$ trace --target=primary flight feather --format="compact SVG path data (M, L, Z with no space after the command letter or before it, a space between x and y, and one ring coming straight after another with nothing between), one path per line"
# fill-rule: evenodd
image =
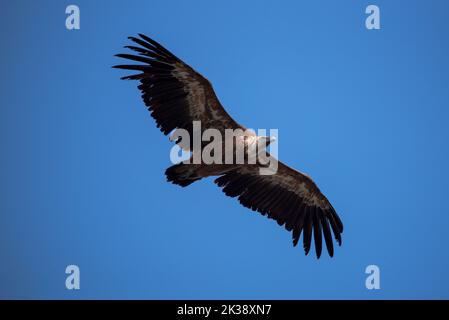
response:
M215 182L229 197L237 197L242 205L269 217L292 233L293 245L296 246L302 233L304 251L308 255L313 234L317 258L321 256L323 235L328 253L332 258L334 251L332 233L339 246L342 240L343 225L335 210L310 177L291 168L279 161L276 173L271 175L260 175L261 164L176 164L166 170L167 180L183 187L203 178L211 176L218 176ZM143 100L160 130L166 135L178 129L184 129L193 137L193 121L201 121L201 131L211 128L219 130L224 136L226 129L242 129L245 136L241 143L247 143L245 139L264 139L247 132L245 127L241 126L228 114L219 101L209 81L158 43L145 35L139 34L140 38L128 37L135 45L125 47L137 54L118 54L117 57L131 60L140 64L117 65L116 68L136 71L138 73L121 78L128 80L138 80Z

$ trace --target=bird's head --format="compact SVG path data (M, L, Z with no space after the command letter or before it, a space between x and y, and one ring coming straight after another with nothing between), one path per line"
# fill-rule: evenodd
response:
M272 136L260 136L259 138L258 136L259 142L260 142L262 146L264 146L268 147L270 144L271 143L276 141L276 137Z

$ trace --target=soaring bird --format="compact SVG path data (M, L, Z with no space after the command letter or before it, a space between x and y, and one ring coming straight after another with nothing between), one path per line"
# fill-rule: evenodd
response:
M254 164L230 164L181 163L173 165L166 170L166 177L169 182L185 187L196 181L209 176L217 176L215 182L227 196L236 197L242 205L275 220L280 226L284 226L287 231L292 232L293 245L297 246L301 233L306 256L310 251L313 234L317 259L321 256L323 234L328 253L332 257L334 252L332 232L339 246L342 241L343 224L332 205L309 176L291 168L279 161L275 174L261 174L260 169L263 165L258 162ZM224 133L226 129L241 130L246 132L239 138L246 143L252 139L257 141L264 139L268 144L272 139L265 137L260 137L250 133L229 115L219 101L209 81L154 40L140 33L138 37L128 37L134 44L124 47L131 50L136 54L116 54L117 57L134 61L134 64L118 65L114 68L137 71L135 74L120 78L126 80L138 80L141 84L137 87L141 91L143 100L160 130L166 135L184 128L192 137L194 134L194 121L201 121L201 131L212 128ZM175 142L182 146L178 138ZM234 148L225 152L235 152Z

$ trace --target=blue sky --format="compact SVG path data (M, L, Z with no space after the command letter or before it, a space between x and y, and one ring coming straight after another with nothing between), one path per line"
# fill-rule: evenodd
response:
M0 113L0 137L2 152L0 160L0 284L0 298L130 298L339 299L449 298L449 255L447 233L449 225L448 112L449 92L449 45L447 41L449 3L445 1L262 1L170 1L125 1L69 1L15 1L3 5L0 22L2 41ZM135 83L118 80L124 73L110 67L120 61L112 55L123 52L127 36L144 33L156 39L211 81L222 103L237 121L251 128L279 128L279 156L284 162L311 175L336 208L345 224L342 247L336 249L335 258L304 256L302 249L291 247L291 235L271 221L239 205L237 201L226 197L209 179L183 189L165 182L164 171L170 164L168 138L160 133L142 103ZM369 31L365 28L365 7L371 3L381 7L381 30ZM69 291L65 288L65 267L73 263L81 268L81 290ZM65 7L76 3L81 9L81 30L65 30ZM381 290L370 291L365 288L365 268L374 263L381 269Z

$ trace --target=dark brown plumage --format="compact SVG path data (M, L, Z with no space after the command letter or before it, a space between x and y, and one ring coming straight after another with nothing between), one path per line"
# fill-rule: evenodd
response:
M293 246L297 245L302 233L304 250L308 255L313 235L317 258L321 256L323 235L329 256L333 256L334 252L332 232L339 246L342 241L343 224L331 204L308 176L287 166L278 161L278 171L272 175L259 175L260 164L227 165L223 164L178 164L168 168L166 172L167 180L183 187L208 176L218 176L215 181L227 196L236 197L243 206L259 212L292 232ZM118 57L134 61L141 64L123 65L115 66L116 68L137 71L137 74L126 76L121 79L138 80L144 102L161 131L167 135L176 129L186 129L193 136L192 121L201 121L203 131L209 128L215 128L224 134L225 129L246 129L230 117L218 100L210 82L155 41L141 34L140 38L130 37L130 39L139 46L125 46L138 54L119 54Z

